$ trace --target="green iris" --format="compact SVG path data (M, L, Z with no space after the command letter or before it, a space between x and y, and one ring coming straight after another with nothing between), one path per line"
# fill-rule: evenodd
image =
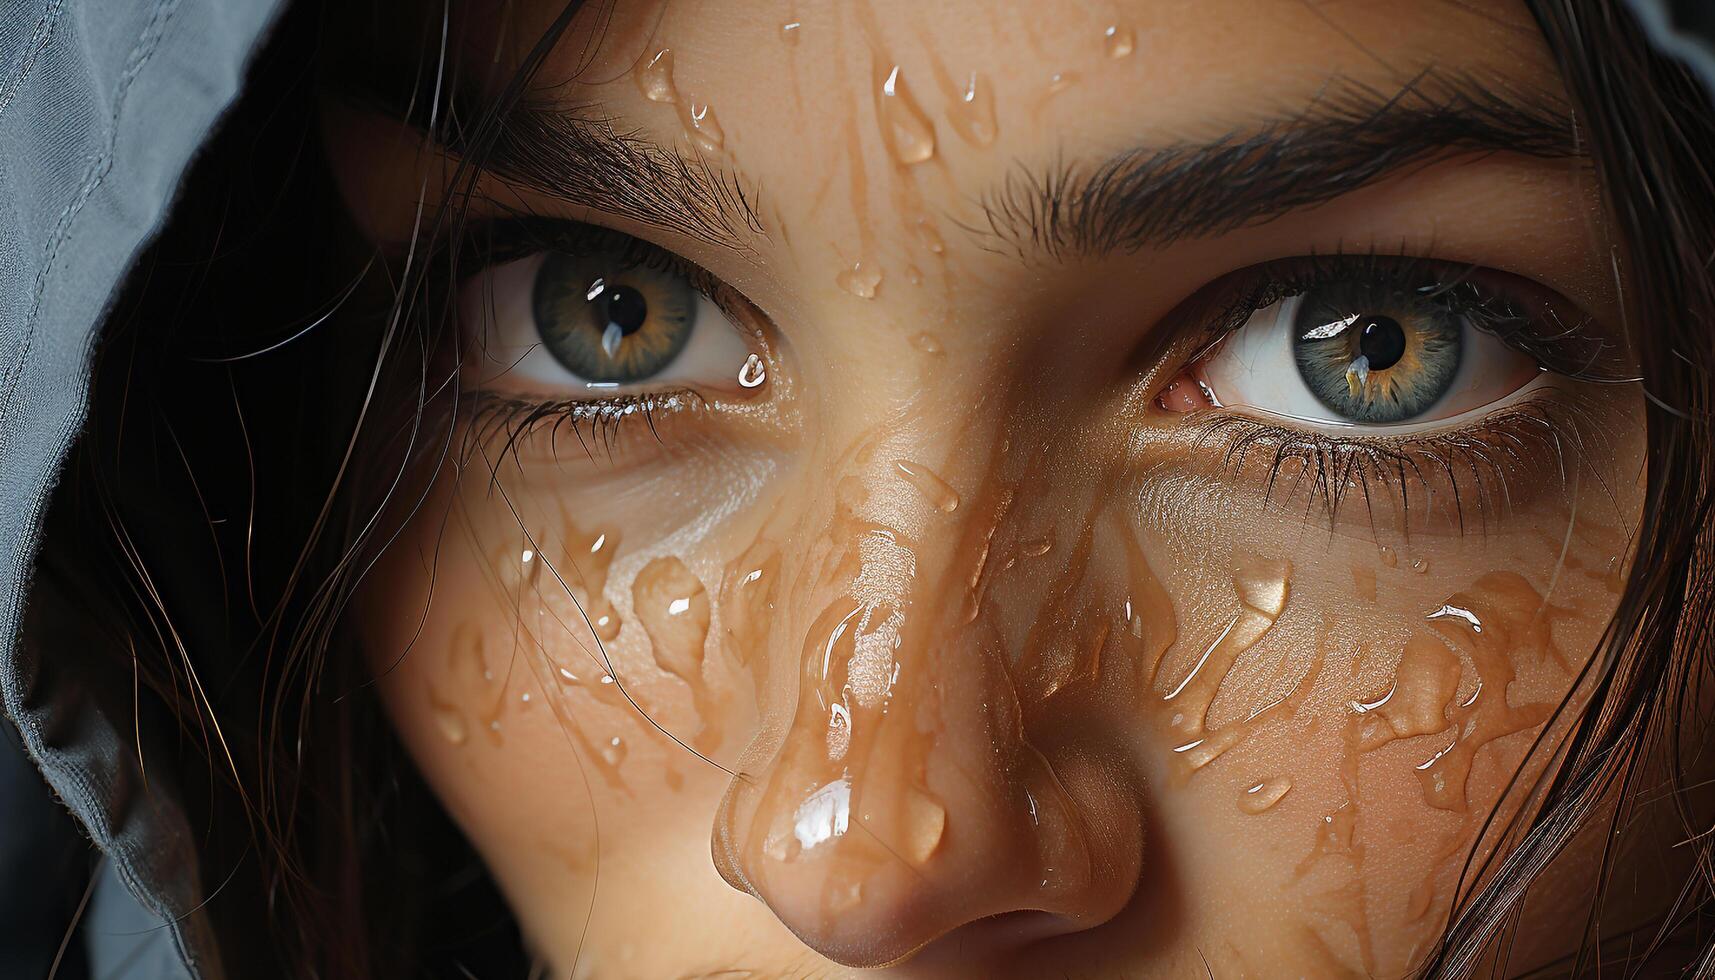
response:
M1293 326L1293 350L1299 373L1316 399L1341 417L1354 422L1387 424L1407 421L1428 411L1447 393L1458 371L1463 351L1463 317L1452 311L1434 289L1421 292L1382 291L1344 283L1313 289L1304 293Z
M536 328L547 350L562 365L587 383L620 384L644 381L664 371L684 349L694 329L697 312L697 293L683 275L644 264L627 264L605 254L580 255L550 251L537 272L531 299Z

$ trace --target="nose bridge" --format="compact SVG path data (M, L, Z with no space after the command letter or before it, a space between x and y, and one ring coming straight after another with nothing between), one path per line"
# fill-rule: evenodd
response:
M792 628L794 641L769 646L798 655L797 687L771 762L733 782L715 826L714 858L728 881L761 897L799 937L828 957L859 966L891 962L961 924L1009 911L1042 910L1070 928L1114 914L1130 892L1124 844L1099 863L1090 852L1093 832L1112 841L1115 822L1135 827L1117 835L1142 847L1135 800L1121 806L1080 793L1082 775L1060 771L1029 743L1008 639L985 593L996 566L996 540L1011 537L1018 490L993 477L1011 440L997 433L986 456L972 452L968 428L952 439L946 426L904 425L867 442L819 479L833 482L831 514L800 529L786 550L801 557L792 603L816 610L813 615L781 608L776 628ZM1112 781L1094 779L1101 795L1112 796ZM1100 829L1090 825L1092 807L1102 812Z

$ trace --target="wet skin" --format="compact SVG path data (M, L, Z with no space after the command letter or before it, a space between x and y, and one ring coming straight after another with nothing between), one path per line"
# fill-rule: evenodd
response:
M1283 962L1307 973L1403 976L1440 933L1485 817L1524 805L1502 791L1563 699L1612 612L1640 502L1641 394L1627 376L1610 249L1587 164L1559 150L1560 85L1534 26L1514 4L1209 2L846 4L726 1L624 5L593 60L575 31L549 59L527 110L559 134L623 132L628 153L561 161L523 139L498 153L471 209L511 244L491 268L458 283L468 407L432 496L363 592L362 629L400 736L507 892L530 941L559 976L830 975L883 966L904 975L1262 975ZM448 157L371 112L330 97L326 128L336 172L358 222L381 244L409 238L419 187L437 204ZM1317 296L1329 299L1330 389L1404 415L1383 424L1343 419L1307 393L1279 402L1302 368L1290 340ZM556 11L534 2L472 13L453 36L476 64L508 66ZM1452 386L1416 405L1443 355L1431 341L1449 323L1468 325ZM1444 123L1493 97L1516 109L1489 133ZM1559 931L1526 928L1513 953L1519 966L1558 955ZM612 236L593 240L575 221L639 237L708 271L686 271ZM1139 191L1111 201L1096 176L1114 159ZM1472 298L1434 323L1423 293Z

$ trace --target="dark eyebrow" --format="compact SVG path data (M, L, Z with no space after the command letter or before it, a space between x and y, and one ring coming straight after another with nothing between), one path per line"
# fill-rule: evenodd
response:
M973 230L993 247L1056 258L1143 250L1188 238L1216 236L1332 200L1408 167L1458 154L1507 152L1543 159L1582 158L1571 109L1551 98L1502 90L1465 78L1451 78L1425 73L1391 96L1344 79L1330 83L1303 113L1203 142L1129 150L1092 166L1069 163L1036 172L1022 165L979 200L985 218Z
M755 238L766 234L757 210L755 189L747 189L738 175L704 156L681 154L637 134L616 130L610 121L587 108L543 102L521 102L509 112L482 164L484 170L519 186L565 202L680 233L720 247L742 249L753 247Z

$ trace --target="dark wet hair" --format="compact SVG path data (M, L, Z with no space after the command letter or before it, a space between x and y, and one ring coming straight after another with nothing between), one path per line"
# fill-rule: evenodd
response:
M253 71L248 93L194 169L173 219L117 302L98 356L90 417L50 514L34 616L78 617L94 635L74 669L137 680L138 695L108 705L152 779L176 775L200 854L202 891L229 975L319 977L521 975L530 961L505 902L391 733L342 615L364 571L414 508L435 465L446 461L457 380L442 355L456 340L429 264L457 259L425 248L407 264L329 246L359 239L340 210L319 150L316 94L326 86L391 100L465 154L464 190L541 59L583 4L570 2L521 68L481 105L454 102L458 61L456 12L411 24L304 0L288 13ZM1618 0L1529 0L1577 109L1577 126L1605 195L1647 402L1648 489L1632 567L1612 623L1579 688L1591 695L1566 743L1538 746L1560 760L1541 785L1516 785L1504 806L1467 864L1452 921L1423 969L1427 976L1461 976L1484 964L1500 975L1531 884L1579 831L1602 833L1616 852L1649 765L1661 767L1695 861L1676 903L1620 937L1603 934L1610 860L1598 870L1578 958L1550 970L1715 971L1715 940L1703 916L1715 891L1715 837L1689 791L1703 737L1712 589L1709 510L1715 475L1708 421L1715 416L1715 185L1715 109L1683 68L1654 52ZM344 60L382 31L420 30L419 63L375 66L358 80ZM441 223L460 220L457 206L425 219L424 242Z

